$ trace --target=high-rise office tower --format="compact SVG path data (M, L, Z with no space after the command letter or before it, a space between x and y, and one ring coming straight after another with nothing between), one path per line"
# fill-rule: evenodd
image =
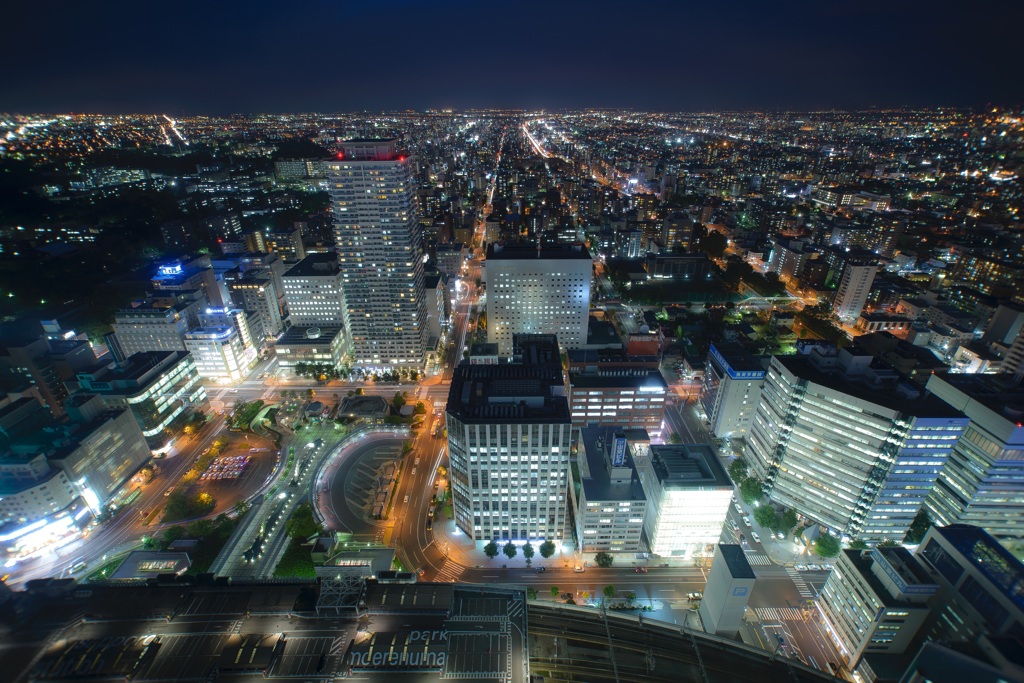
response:
M917 389L900 382L892 370L874 365L872 356L850 349L818 348L807 358L792 356L772 357L746 446L746 460L772 500L842 534L868 542L901 541L932 488L953 447L970 422L960 412L933 396L920 397Z
M355 363L362 366L421 368L424 361L426 329L426 312L420 226L417 213L415 181L410 157L397 150L397 139L385 140L350 140L342 143L340 157L325 163L334 220L335 239L345 304L345 323L350 333Z
M583 348L587 339L593 261L589 251L583 245L562 245L538 248L534 243L488 244L486 265L488 294L487 299L487 331L489 343L497 343L499 355L508 356L512 350L514 334L556 334L560 345L566 349Z
M877 265L865 262L847 261L844 268L833 304L833 311L838 318L845 322L853 322L857 320L861 313L868 296L877 271Z
M459 364L454 373L447 404L447 426L451 481L456 524L474 540L553 541L562 539L566 524L570 448L572 427L557 341L554 335L516 335L516 361L510 364L490 365Z

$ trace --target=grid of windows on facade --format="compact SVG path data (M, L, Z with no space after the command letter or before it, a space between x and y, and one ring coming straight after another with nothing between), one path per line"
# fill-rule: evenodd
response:
M345 324L350 333L356 363L362 365L389 365L417 367L422 363L425 343L426 321L420 227L417 217L415 189L409 160L395 152L394 141L377 141L373 146L379 151L367 156L354 149L349 160L328 163L329 186L335 222L335 237L345 309Z
M589 299L590 279L584 275L565 272L497 272L488 298L493 300L493 308L489 307L496 325L495 333L499 344L511 344L513 334L537 332L557 334L562 345L573 349L586 341L581 336L579 316L588 312L583 306Z
M571 426L562 424L509 424L463 425L449 419L449 445L456 509L463 512L456 521L476 539L525 540L561 539L565 522L566 492L568 481Z

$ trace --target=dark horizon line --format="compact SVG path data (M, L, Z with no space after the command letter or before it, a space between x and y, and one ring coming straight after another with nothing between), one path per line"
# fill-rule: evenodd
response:
M1024 109L1024 104L999 104L991 103L968 105L867 105L853 108L841 107L815 107L799 108L777 107L762 108L678 109L647 109L627 107L589 106L568 107L532 108L482 106L472 108L450 107L438 107L394 109L362 109L327 111L308 110L282 111L262 111L219 113L185 112L166 109L149 111L40 111L28 112L9 110L0 110L0 114L7 116L159 116L172 113L178 116L237 117L270 116L344 116L374 114L416 114L439 113L504 112L524 114L530 113L595 112L627 112L648 114L783 114L858 113L883 112L917 112L947 110L980 113L992 108L1003 110Z

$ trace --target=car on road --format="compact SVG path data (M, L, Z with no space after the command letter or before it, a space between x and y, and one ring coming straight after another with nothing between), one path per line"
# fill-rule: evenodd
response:
M573 594L566 592L568 593L564 593L561 595L561 599L565 600L569 600L573 598Z
M744 525L748 527L752 527L752 523L749 517L750 516L743 516L742 519Z
M636 566L635 568L635 572L638 573L648 573L648 571L647 567L643 566Z
M579 565L575 565L573 571L577 573L582 573L586 570L583 566Z
M692 602L692 601L701 600L703 596L701 592L690 592L687 596L688 600Z
M780 531L775 534L777 539L780 540L785 540L786 536L785 533Z
M428 518L426 522L426 529L428 530L432 530L432 526L433 520L432 518Z
M409 501L409 497L407 494L404 498L404 503L406 503L406 505Z
M730 520L732 526L735 531L739 531L740 528L738 523L733 519L734 520Z
M759 536L757 532L751 531L751 536L755 542L760 543L761 541Z
M734 508L738 514L743 514L743 509L738 503L734 503Z
M809 564L808 567L808 571L822 571L825 569L821 566L816 564Z
M807 565L803 564L796 564L795 566L794 564L794 569L799 572L805 572L809 569Z
M543 573L547 571L547 567L538 567L536 570L537 573Z

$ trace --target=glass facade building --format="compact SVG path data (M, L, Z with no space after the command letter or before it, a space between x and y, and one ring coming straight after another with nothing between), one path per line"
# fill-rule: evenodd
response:
M842 534L871 543L902 540L969 421L957 411L933 397L919 398L888 381L883 371L874 372L870 362L862 365L856 351L815 350L809 359L794 357L772 358L746 447L746 461L772 501L795 509L799 514Z

